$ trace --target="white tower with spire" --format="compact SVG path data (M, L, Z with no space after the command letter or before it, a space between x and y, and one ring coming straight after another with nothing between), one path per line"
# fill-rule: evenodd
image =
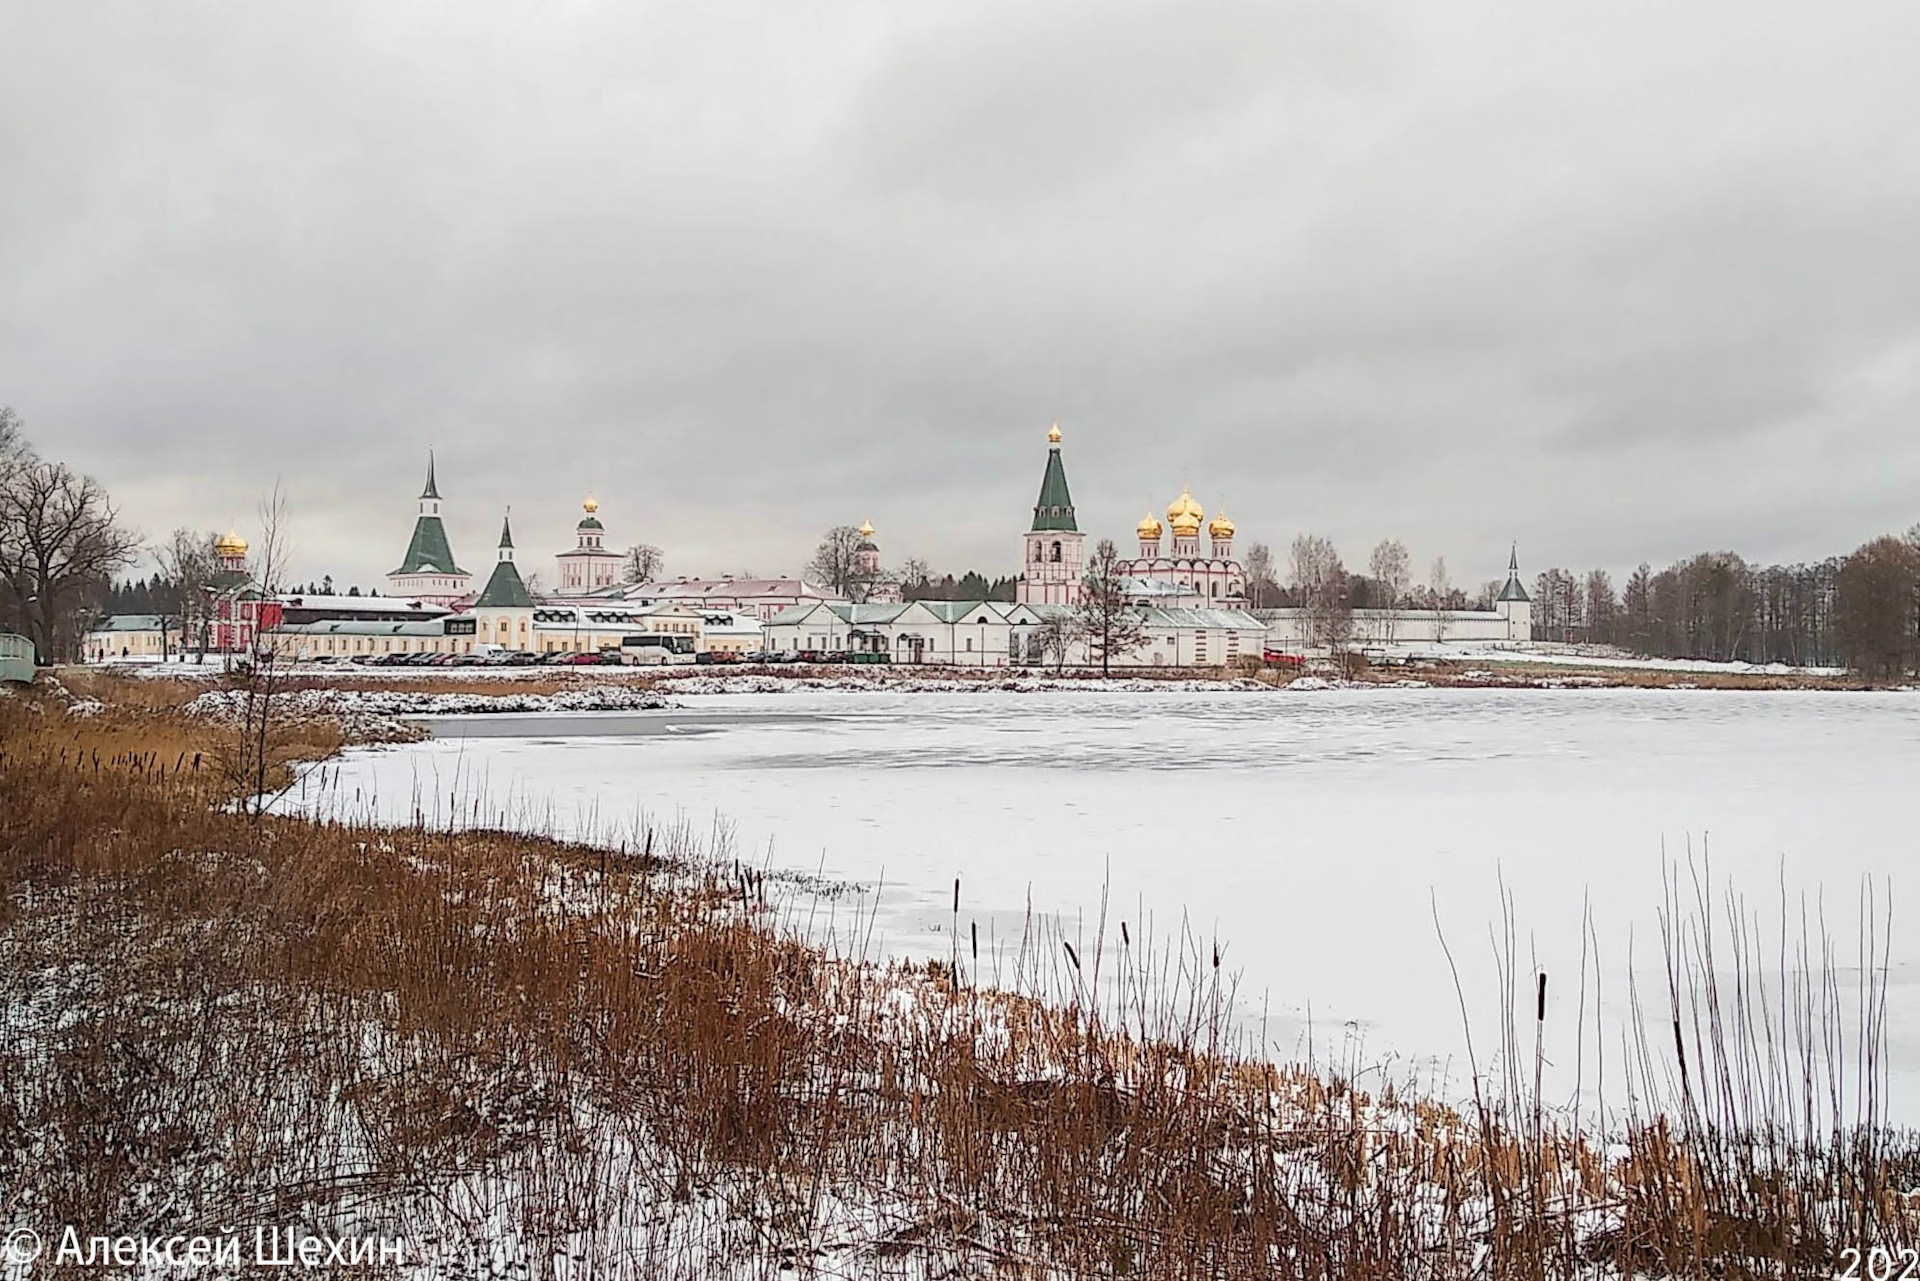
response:
M450 606L468 594L471 576L455 562L441 516L441 497L437 489L434 454L430 451L426 482L419 499L415 527L401 565L387 574L387 590L390 595Z
M1524 642L1532 640L1531 607L1530 599L1517 570L1517 542L1511 547L1508 577L1497 597L1494 608L1506 625L1506 640Z

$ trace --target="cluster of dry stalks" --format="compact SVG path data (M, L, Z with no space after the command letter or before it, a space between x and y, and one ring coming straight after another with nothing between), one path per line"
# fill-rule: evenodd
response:
M150 706L73 719L11 699L0 706L0 1227L78 1224L83 1232L193 1232L267 1225L404 1237L425 1275L722 1276L1555 1277L1573 1275L1779 1276L1830 1270L1847 1244L1910 1241L1902 1198L1912 1140L1804 1099L1789 1087L1849 1072L1820 994L1789 979L1785 1012L1748 987L1704 1013L1679 1076L1652 1036L1628 1048L1636 1109L1617 1134L1544 1110L1526 1088L1523 1026L1508 1025L1475 1107L1461 1111L1262 1061L1234 1036L1216 960L1190 943L1158 951L1121 924L1088 955L1037 931L997 988L981 984L980 960L956 905L954 956L929 970L835 960L778 928L760 880L677 829L648 829L622 848L593 848L507 834L280 819L239 808L201 727ZM1676 993L1703 941L1676 917ZM1805 1053L1804 1073L1767 1064Z

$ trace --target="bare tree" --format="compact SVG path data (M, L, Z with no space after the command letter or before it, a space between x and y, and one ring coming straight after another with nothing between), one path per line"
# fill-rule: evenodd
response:
M155 553L161 572L175 594L177 622L181 633L181 650L183 654L190 646L195 650L197 662L204 662L211 621L211 592L219 562L214 544L218 535L179 527L173 533L170 542ZM163 614L163 636L167 618Z
M910 557L902 563L898 576L898 581L902 589L902 599L913 598L924 589L930 578L930 565L924 558Z
M654 582L664 570L664 553L659 547L649 544L636 544L627 548L622 568L622 583L629 585Z
M1435 637L1436 643L1444 643L1451 628L1453 617L1452 600L1454 591L1445 558L1437 556L1431 564L1428 587L1432 595Z
M1920 552L1904 540L1889 536L1867 543L1844 560L1836 580L1835 616L1841 652L1848 666L1870 682L1901 679L1915 667L1916 608L1920 606Z
M1410 584L1410 564L1407 548L1399 540L1385 539L1376 545L1369 559L1369 576L1377 586L1380 596L1377 607L1382 626L1382 640L1393 643Z
M14 473L32 459L32 452L25 439L22 422L18 414L9 407L0 406L0 488L4 486Z
M252 651L230 676L241 696L235 741L221 759L245 812L258 822L274 799L268 792L278 770L287 763L286 733L279 714L279 701L287 681L289 662L283 661L276 633L279 623L278 595L288 556L286 499L278 483L260 505L260 536L254 547L253 584L231 601L237 625L249 605L253 613Z
M1088 562L1076 611L1080 632L1087 642L1091 657L1098 657L1103 677L1110 674L1112 659L1124 657L1140 647L1144 640L1144 627L1140 616L1128 603L1124 590L1123 562L1112 539L1101 539Z
M1033 631L1031 643L1037 648L1042 661L1053 660L1057 671L1063 671L1071 651L1082 638L1081 619L1076 613L1062 613L1049 614Z
M1291 580L1302 610L1304 639L1308 646L1321 646L1338 653L1350 642L1352 630L1352 605L1347 572L1332 542L1320 536L1302 535L1295 539L1291 549Z
M140 539L120 525L117 512L102 487L90 477L74 475L65 465L28 458L12 465L0 494L0 607L17 619L35 645L40 662L64 656L85 611L89 594L135 561Z
M830 528L823 537L812 558L804 568L803 574L812 578L821 585L855 603L865 603L877 588L889 580L884 574L868 571L860 551L860 544L865 541L859 530L851 526L841 525Z
M1270 608L1279 605L1280 588L1270 548L1264 543L1255 542L1249 547L1246 560L1246 588L1249 606L1253 608Z
M1587 574L1584 586L1587 638L1590 642L1610 645L1616 642L1616 618L1618 611L1618 602L1609 572L1602 568L1595 568Z

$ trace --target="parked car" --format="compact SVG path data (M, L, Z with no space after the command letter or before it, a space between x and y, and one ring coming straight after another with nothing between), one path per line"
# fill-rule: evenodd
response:
M451 656L446 666L468 667L483 665L486 661L485 657L475 654L459 654Z
M1304 655L1290 654L1281 651L1270 649L1264 649L1261 657L1265 663L1271 666L1294 669L1304 668L1306 660Z
M603 659L600 654L589 652L573 652L562 655L557 661L562 665L576 666L595 665L603 665Z

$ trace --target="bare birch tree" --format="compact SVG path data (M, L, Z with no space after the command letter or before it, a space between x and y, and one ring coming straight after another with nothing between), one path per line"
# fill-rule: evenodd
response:
M1374 547L1369 560L1369 576L1377 586L1381 597L1376 607L1381 624L1381 640L1390 644L1394 641L1410 585L1410 565L1408 551L1403 543L1395 539L1384 539Z
M1350 642L1352 631L1352 606L1347 573L1340 557L1331 541L1319 536L1301 535L1293 541L1290 558L1291 581L1302 612L1304 640L1307 645L1339 652Z
M1280 603L1280 588L1271 550L1267 544L1258 541L1249 547L1246 560L1246 591L1249 606L1253 608L1272 608Z
M1431 566L1428 585L1433 599L1433 621L1436 643L1444 643L1451 628L1453 617L1452 599L1454 590L1444 556L1434 558Z

